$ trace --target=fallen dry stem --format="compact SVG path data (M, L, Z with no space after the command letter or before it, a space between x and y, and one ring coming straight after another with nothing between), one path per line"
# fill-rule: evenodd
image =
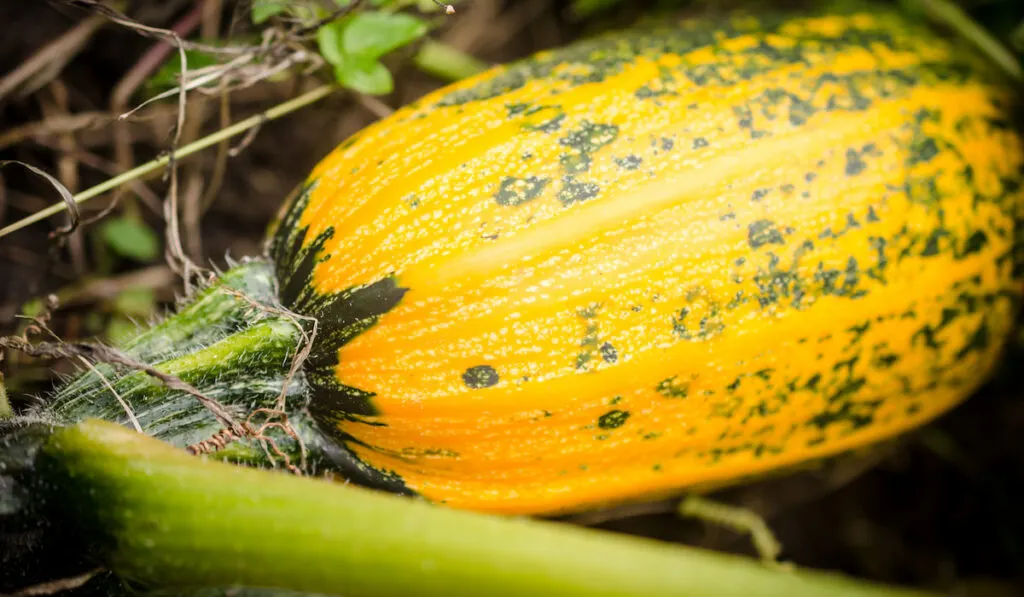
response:
M19 97L24 97L44 86L61 72L63 68L78 52L104 23L105 18L94 15L75 26L26 60L16 69L0 79L0 101L20 87Z

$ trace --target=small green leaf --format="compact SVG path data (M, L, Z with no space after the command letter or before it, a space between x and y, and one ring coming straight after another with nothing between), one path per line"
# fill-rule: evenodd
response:
M321 55L328 63L336 66L342 64L344 60L342 45L342 32L347 21L343 20L339 20L324 25L319 28L317 32L317 39L319 50Z
M587 17L610 8L618 3L622 0L574 0L572 4L572 13L578 17Z
M253 0L251 11L251 19L254 24L261 24L270 18L284 12L287 7L287 2L276 0Z
M110 248L120 256L143 262L151 262L157 258L160 248L160 243L154 231L140 222L123 217L106 220L100 228L100 233L103 239Z
M37 317L45 312L45 306L43 300L39 298L34 298L27 301L22 305L20 314L25 317L32 318Z
M352 90L371 95L383 95L389 93L393 90L393 79L390 72L382 63L374 61L368 64L358 62L354 60L350 60L335 67L335 76L339 83Z
M350 18L342 32L342 51L346 55L377 59L422 37L427 31L427 23L416 17L402 13L390 13L371 11L357 14Z
M178 53L174 52L155 74L145 82L147 94L152 95L178 86L179 82L178 78L181 72L181 61ZM217 56L197 50L185 50L188 70L193 70L218 64Z

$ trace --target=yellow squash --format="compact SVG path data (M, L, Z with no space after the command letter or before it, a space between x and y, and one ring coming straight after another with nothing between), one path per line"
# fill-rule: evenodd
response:
M367 480L460 508L513 513L551 513L717 485L881 440L933 418L976 390L996 363L1022 294L1018 248L1023 144L1008 119L1013 95L993 71L964 48L897 14L874 8L831 14L744 14L650 25L538 55L438 91L368 128L339 147L316 168L275 233L273 253L286 306L320 318L320 336L308 366L314 418L348 453L356 473Z

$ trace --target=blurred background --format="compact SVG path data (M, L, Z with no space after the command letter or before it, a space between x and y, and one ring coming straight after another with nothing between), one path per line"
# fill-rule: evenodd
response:
M316 55L321 43L310 23L338 8L329 1L305 13L272 1L260 6L230 0L24 1L0 1L0 160L17 160L46 170L74 194L165 153L172 144L179 108L176 95L146 105L123 120L117 117L175 86L180 69L176 48L160 41L154 27L212 47L241 46L269 48L249 66L234 73L229 94L215 83L188 94L178 147L287 100L341 75ZM1024 342L1016 341L999 376L978 395L940 421L889 446L808 471L731 490L718 497L762 512L784 545L784 558L808 567L836 569L869 579L936 588L958 595L1024 595L1024 377L1017 367L1024 355ZM223 266L227 258L261 254L263 233L284 199L321 157L354 132L477 65L505 62L661 11L679 14L731 8L742 0L639 2L632 0L467 0L456 3L454 15L427 1L395 1L403 12L415 15L430 29L382 59L392 72L393 90L343 91L180 161L177 173L181 244L196 264ZM181 280L165 263L162 204L169 188L164 168L83 204L74 233L60 233L70 218L64 213L0 239L0 333L15 333L26 323L17 316L42 314L49 293L60 299L50 325L60 338L115 341L161 313L182 292ZM667 503L565 521L734 552L753 553L745 537L676 516ZM16 410L40 400L59 375L74 370L69 364L7 353L0 364L0 373ZM61 200L57 192L43 179L16 165L0 169L0 228ZM962 0L958 5L1020 58L1024 53L1024 3L1019 0ZM449 52L458 72L439 72L421 59L427 46ZM214 68L238 56L189 50L190 69Z

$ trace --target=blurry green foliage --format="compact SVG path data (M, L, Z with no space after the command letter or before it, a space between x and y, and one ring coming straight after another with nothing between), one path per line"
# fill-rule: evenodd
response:
M123 216L104 220L99 229L99 233L106 245L118 255L141 262L152 262L159 256L160 242L155 232L143 223L134 219Z

